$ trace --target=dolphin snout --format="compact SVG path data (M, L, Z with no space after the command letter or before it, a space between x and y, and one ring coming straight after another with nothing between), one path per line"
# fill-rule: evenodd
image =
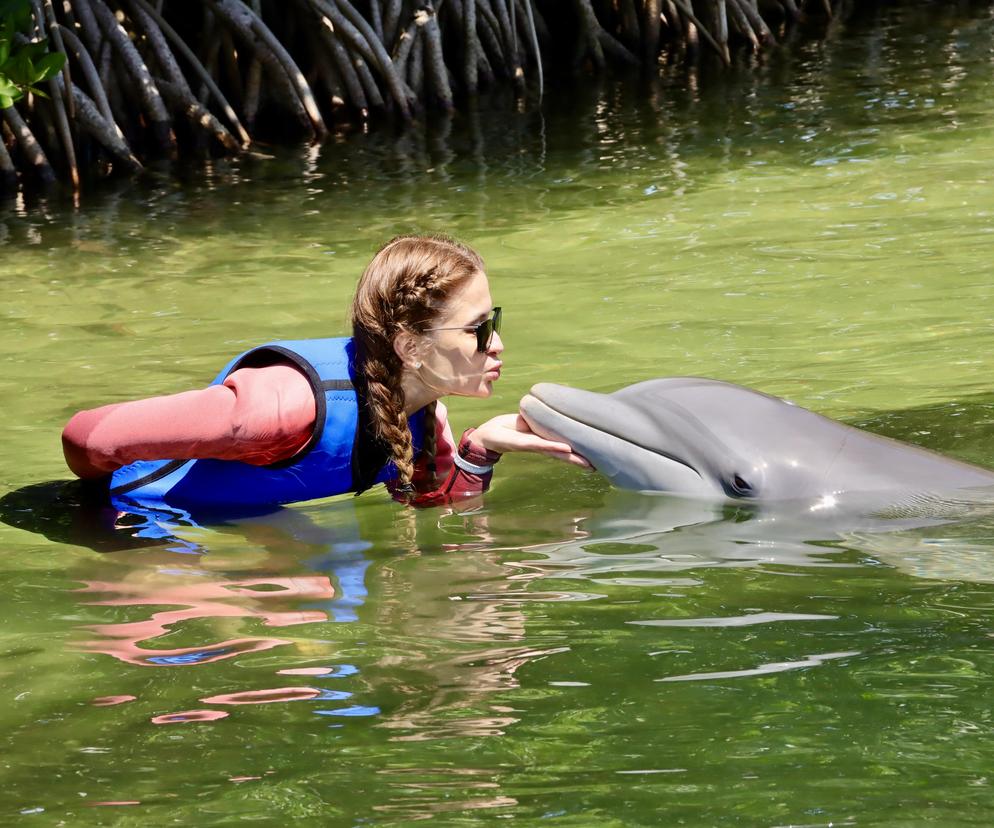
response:
M533 432L546 439L564 441L563 435L552 430L552 423L557 419L553 410L542 402L540 398L532 392L522 398L519 404L519 413L525 420Z
M541 402L548 404L558 396L562 396L562 392L576 391L576 389L554 383L542 382L532 386L526 397L531 397Z
M534 432L547 439L553 439L570 442L577 437L577 425L590 423L588 415L596 398L603 398L602 395L553 383L536 383L521 400L519 406L519 411Z
M540 403L564 416L584 422L589 422L591 413L596 412L605 399L606 395L554 383L543 382L533 385L527 397L532 397Z

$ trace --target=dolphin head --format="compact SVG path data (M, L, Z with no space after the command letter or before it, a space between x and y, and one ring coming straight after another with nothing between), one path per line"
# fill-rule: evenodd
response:
M549 383L536 384L520 403L521 414L535 432L546 437L566 441L615 484L623 488L671 492L709 497L750 497L761 489L762 469L742 458L697 417L669 394L668 380L655 380L628 387L612 394L601 394Z
M666 378L638 383L607 395L548 383L536 384L521 402L521 414L537 434L566 441L611 481L622 488L670 492L693 496L746 500L785 499L813 495L809 464L813 453L799 418L816 418L822 423L817 463L845 441L844 427L779 399L732 384L698 378Z

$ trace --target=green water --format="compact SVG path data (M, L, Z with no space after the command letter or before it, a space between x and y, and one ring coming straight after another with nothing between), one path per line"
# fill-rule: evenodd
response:
M505 457L489 494L465 510L404 510L379 491L204 528L164 515L165 540L144 542L57 503L44 482L66 478L57 434L79 407L194 387L243 347L270 339L344 334L346 305L358 273L378 245L398 231L445 230L483 253L505 318L506 370L493 399L451 402L457 429L510 409L535 380L554 380L604 391L653 376L697 374L751 384L827 414L993 466L991 251L994 247L994 19L966 3L834 27L827 42L799 45L746 73L592 84L575 94L550 96L543 115L499 109L399 137L388 130L184 174L180 184L164 169L135 186L92 193L79 213L50 202L13 203L0 212L3 307L1 392L7 435L0 476L4 523L0 527L0 824L149 825L464 823L507 819L528 825L989 825L994 815L991 692L994 687L994 518L924 529L822 538L813 526L775 527L756 516L611 490L601 478L533 457Z

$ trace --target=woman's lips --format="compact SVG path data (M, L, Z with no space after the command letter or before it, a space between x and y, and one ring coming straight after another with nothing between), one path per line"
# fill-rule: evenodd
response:
M501 372L501 363L485 371L485 376L488 380L493 381L499 379Z

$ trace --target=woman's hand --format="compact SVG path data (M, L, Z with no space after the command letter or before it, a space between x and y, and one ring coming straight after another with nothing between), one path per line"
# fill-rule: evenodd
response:
M583 457L573 452L570 444L545 439L532 431L526 421L519 414L506 414L495 417L479 426L470 436L470 441L480 445L485 449L501 453L514 452L531 452L543 454L586 469L592 469L591 464Z

